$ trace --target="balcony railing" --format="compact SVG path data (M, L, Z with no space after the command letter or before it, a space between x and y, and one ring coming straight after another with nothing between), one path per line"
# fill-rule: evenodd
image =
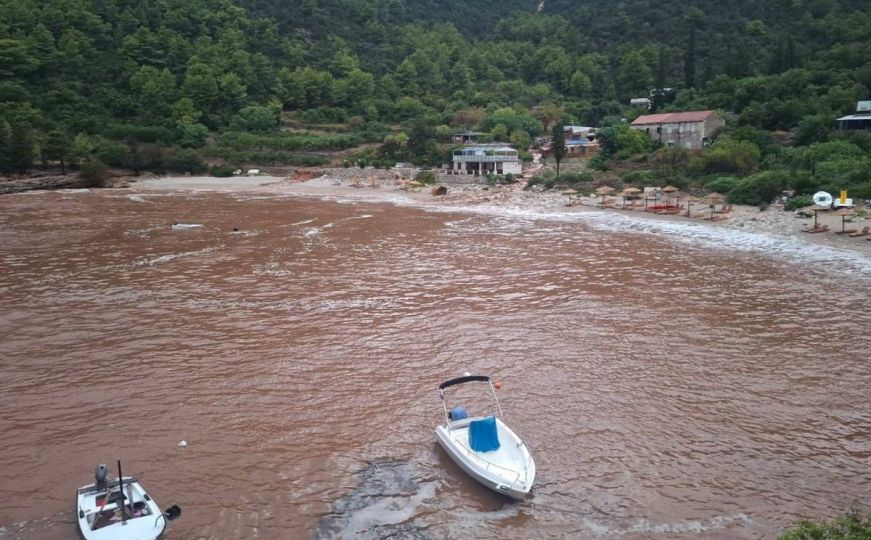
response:
M515 162L519 161L519 157L517 155L491 156L461 155L453 155L453 162L474 162L481 163L504 162Z

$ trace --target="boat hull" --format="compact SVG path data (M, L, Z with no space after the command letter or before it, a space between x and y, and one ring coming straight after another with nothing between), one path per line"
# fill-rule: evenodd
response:
M515 467L517 479L510 478L511 474L510 468L497 467L503 471L493 471L497 466L489 467L483 457L459 443L456 434L444 426L438 426L435 433L437 441L448 455L464 472L484 486L507 497L517 500L524 500L529 494L535 477L535 467L534 462L520 439L506 426L499 421L500 436L504 439L503 445L516 445L516 451L523 459L523 468ZM510 436L504 437L507 432Z

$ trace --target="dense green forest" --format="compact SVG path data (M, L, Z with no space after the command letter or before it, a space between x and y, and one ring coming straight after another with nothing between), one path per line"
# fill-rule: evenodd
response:
M638 181L719 182L730 191L747 178L765 174L771 190L789 185L805 191L819 187L854 186L871 194L871 142L860 136L846 137L834 132L834 118L853 112L857 100L871 97L871 8L862 0L791 0L718 2L714 0L625 0L620 2L488 0L147 0L0 0L0 171L19 173L41 163L103 163L135 170L203 171L203 162L325 164L324 153L376 142L353 159L385 165L400 159L437 164L444 158L442 143L453 128L475 128L523 147L561 121L603 126L604 151L593 165ZM626 134L625 123L642 112L627 105L630 98L647 96L654 87L674 89L652 95L659 110L719 109L727 115L729 128L703 156L668 151Z

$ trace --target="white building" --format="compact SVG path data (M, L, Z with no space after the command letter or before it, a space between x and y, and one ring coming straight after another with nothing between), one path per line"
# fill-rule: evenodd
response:
M455 150L452 157L452 165L449 173L454 174L488 175L493 174L511 174L518 175L522 173L522 164L517 150L509 146L501 145L478 145L469 146Z
M861 132L871 131L871 101L858 101L856 109L856 114L845 116L837 119L837 126L839 130L844 131L863 131Z

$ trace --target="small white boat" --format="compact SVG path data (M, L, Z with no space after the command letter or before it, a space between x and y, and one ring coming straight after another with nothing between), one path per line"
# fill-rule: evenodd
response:
M120 460L118 464L119 474L117 479L109 481L107 465L99 465L95 472L95 483L77 489L77 517L79 530L84 540L155 540L162 535L168 522L178 517L182 510L175 504L163 513L135 477L122 477Z
M465 472L482 484L497 492L518 500L525 498L532 488L536 471L534 461L526 445L503 421L504 416L490 378L485 376L469 375L449 380L439 385L439 393L445 412L446 423L437 427L435 432L438 442L455 463ZM455 407L449 411L444 394L445 388L470 382L486 382L489 386L496 404L496 411L494 415L470 417L463 407Z

